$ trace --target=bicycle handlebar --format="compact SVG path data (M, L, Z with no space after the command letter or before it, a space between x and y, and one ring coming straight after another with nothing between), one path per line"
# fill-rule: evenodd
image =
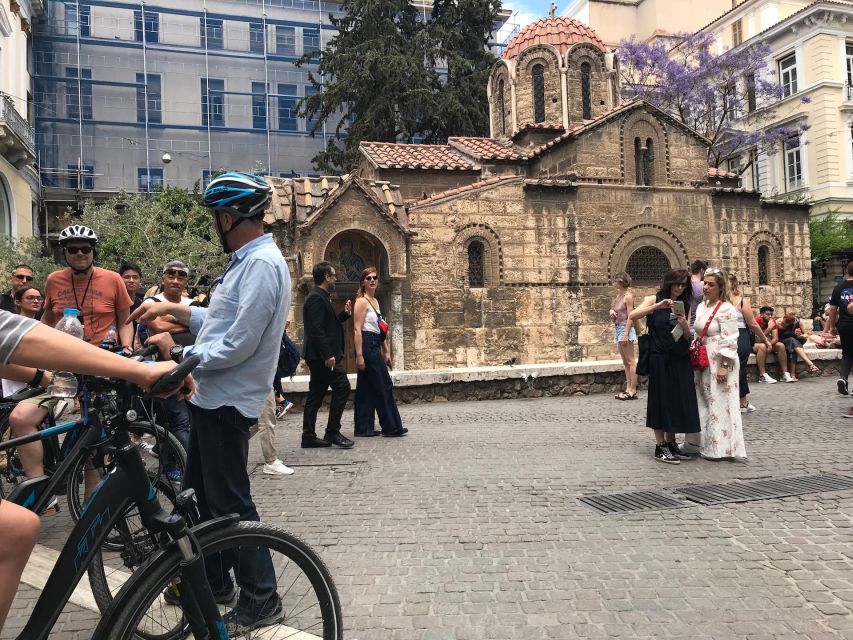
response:
M158 395L172 392L179 388L183 381L200 362L199 356L190 356L182 361L177 367L162 377L153 385L149 391L149 395Z
M143 361L146 357L157 354L159 350L156 345L149 345L131 354L130 358L137 361Z

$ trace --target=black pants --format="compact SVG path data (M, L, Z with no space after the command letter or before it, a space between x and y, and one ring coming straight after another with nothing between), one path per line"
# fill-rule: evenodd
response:
M192 421L187 467L182 489L193 488L198 499L198 506L202 521L235 513L244 521L260 521L259 515L251 495L247 466L249 443L249 429L257 420L244 416L232 406L224 406L213 409L203 409L188 402ZM208 577L214 591L225 591L232 582L230 571L233 570L236 581L240 587L237 608L247 612L266 610L276 598L276 576L269 553L266 549L243 546L239 552L213 554L204 559Z
M303 437L316 435L315 427L317 415L327 390L331 387L332 392L329 415L326 431L326 435L332 435L341 432L341 419L351 388L344 366L343 362L337 362L334 370L329 369L322 361L313 361L308 361L310 373L309 389L303 413Z
M839 324L837 328L842 350L842 357L840 377L846 381L848 378L853 362L853 324L843 323L845 324Z
M382 433L389 434L398 432L403 428L401 419L393 393L393 384L386 364L383 357L379 334L362 331L362 350L365 362L365 369L358 372L354 412L355 436L376 436L374 419L377 414Z
M739 332L737 346L738 357L740 365L739 376L739 394L740 398L746 397L750 392L747 376L747 365L749 357L752 352L752 342L750 338L751 330L748 328L739 328Z

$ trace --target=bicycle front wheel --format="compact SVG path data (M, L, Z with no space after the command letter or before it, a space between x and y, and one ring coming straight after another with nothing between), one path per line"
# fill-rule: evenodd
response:
M341 640L343 631L339 598L329 571L315 551L298 537L280 528L257 522L239 522L204 534L198 538L209 579L224 617L234 616L238 627L229 628L230 637L313 640ZM179 554L175 551L165 556L143 581L121 591L113 605L115 616L107 614L99 627L110 625L102 631L109 640L129 640L136 638L171 640L187 637L189 631L183 611L172 596L181 589L182 568Z

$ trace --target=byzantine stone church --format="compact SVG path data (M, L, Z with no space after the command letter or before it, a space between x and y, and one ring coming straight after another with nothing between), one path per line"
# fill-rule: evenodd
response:
M622 270L632 275L638 295L652 292L665 272L700 258L735 272L754 303L807 314L811 299L808 209L801 204L763 199L761 193L740 187L737 176L707 167L707 140L645 101L621 101L617 58L587 26L564 17L548 17L532 23L513 37L489 77L490 137L451 137L445 146L362 142L358 170L342 177L271 179L275 198L267 219L289 259L294 279L295 336L301 339L301 305L311 285L311 265L325 258L337 265L338 285L334 297L339 307L356 292L360 270L370 264L380 269L379 301L391 327L389 336L396 370L501 365L512 357L525 364L615 357L608 312L614 295L609 282ZM355 371L352 353L347 353L348 367Z

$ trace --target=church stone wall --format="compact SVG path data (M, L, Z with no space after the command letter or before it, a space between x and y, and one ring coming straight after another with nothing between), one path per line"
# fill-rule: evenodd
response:
M511 185L477 191L471 195L412 209L410 222L417 235L411 244L411 304L413 324L406 342L406 368L431 368L501 364L512 357L526 363L563 361L576 357L569 328L576 301L569 288L567 267L569 247L573 245L574 225L570 207L564 197L548 194L527 199L520 181ZM490 273L483 288L467 287L467 256L465 242L479 238L487 244Z
M402 197L407 201L416 201L424 198L424 194L428 196L455 188L472 184L480 179L480 171L451 170L453 171L425 170L415 171L407 170L375 169L370 179L386 181L399 186Z

